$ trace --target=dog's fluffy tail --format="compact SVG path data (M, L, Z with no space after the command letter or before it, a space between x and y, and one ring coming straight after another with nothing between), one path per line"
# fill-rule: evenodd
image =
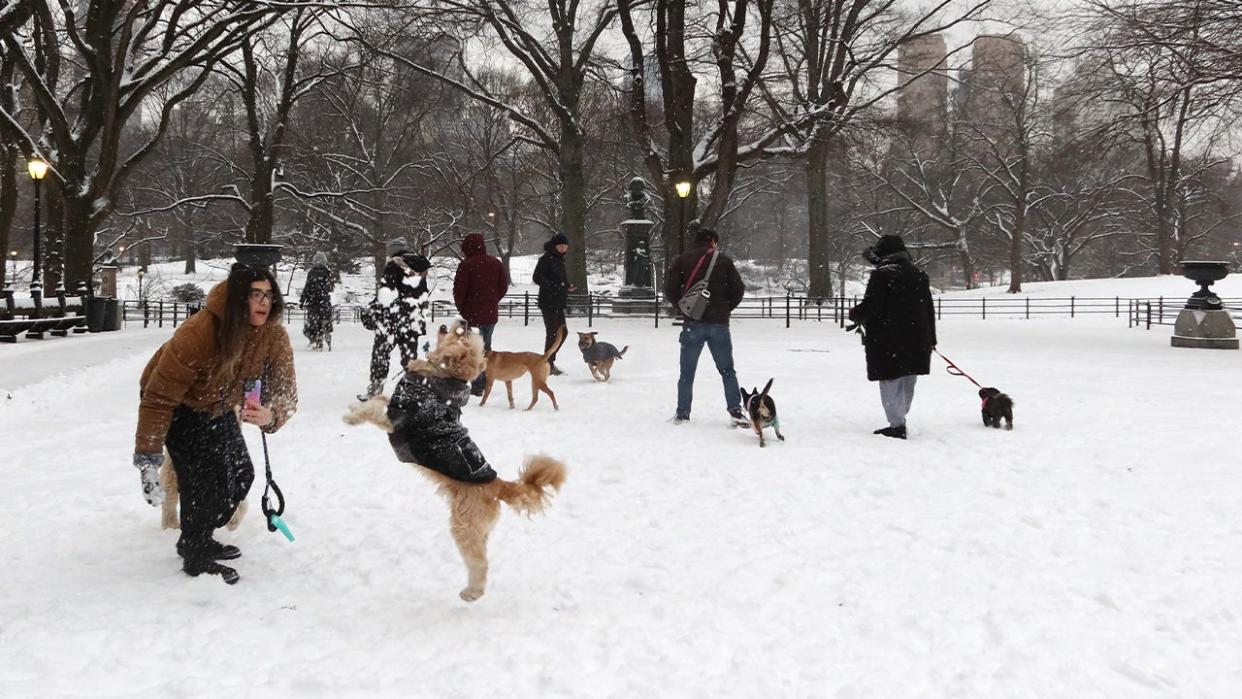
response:
M616 356L616 358L623 358L623 357L628 350L628 345L627 345L619 351Z
M527 459L517 481L495 480L498 486L497 497L518 512L529 516L540 513L549 505L552 495L559 490L566 478L566 469L563 463L548 456L536 455Z
M551 356L558 351L564 340L566 335L565 326L561 326L557 332L557 338L553 345L547 350L543 356L543 362L548 362Z

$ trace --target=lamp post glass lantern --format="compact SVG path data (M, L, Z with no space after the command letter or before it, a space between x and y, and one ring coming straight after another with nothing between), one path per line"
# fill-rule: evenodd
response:
M687 180L682 180L675 183L674 188L677 195L680 201L679 210L680 227L679 232L679 254L685 253L685 235L687 226L686 215L686 211L687 201L691 194L693 187L693 183Z
M9 255L11 262L10 285L16 280L17 272L17 260L18 252L15 250L10 250Z
M28 173L34 182L34 208L33 249L34 265L32 273L31 288L32 294L39 292L40 274L42 261L41 253L40 210L41 200L40 185L48 170L48 164L40 158L33 158L27 162Z

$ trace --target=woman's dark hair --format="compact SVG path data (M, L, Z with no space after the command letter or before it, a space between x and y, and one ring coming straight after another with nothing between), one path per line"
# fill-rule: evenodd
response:
M219 362L214 373L226 376L235 376L250 331L249 316L249 293L253 282L266 280L271 286L272 299L267 323L279 324L283 315L284 303L278 282L270 270L264 267L256 267L236 262L232 267L228 278L225 310L217 329L217 345L219 352Z

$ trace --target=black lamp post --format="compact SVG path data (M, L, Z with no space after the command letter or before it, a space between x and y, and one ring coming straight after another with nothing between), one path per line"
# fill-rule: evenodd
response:
M138 298L139 302L143 302L142 287L143 279L145 275L144 271L140 269L137 273L138 285Z
M36 157L28 161L28 172L34 182L34 237L33 244L34 266L32 274L31 289L32 297L42 299L42 289L40 285L40 276L42 260L41 255L40 211L41 197L40 185L48 170L48 163Z
M679 217L680 221L679 240L679 254L685 253L685 235L687 226L686 215L686 211L687 201L691 194L693 187L693 183L688 180L682 180L675 183L674 187L680 202Z

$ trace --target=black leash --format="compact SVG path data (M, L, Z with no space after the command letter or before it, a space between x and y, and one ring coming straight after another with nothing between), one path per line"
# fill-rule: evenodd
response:
M273 477L270 465L270 461L266 439L266 433L261 433L261 437L264 453L266 485L261 500L261 509L264 515L268 530L273 533L279 531L290 541L294 540L293 535L281 517L285 509L285 500L282 492ZM269 491L274 494L279 505L273 510L269 496Z

